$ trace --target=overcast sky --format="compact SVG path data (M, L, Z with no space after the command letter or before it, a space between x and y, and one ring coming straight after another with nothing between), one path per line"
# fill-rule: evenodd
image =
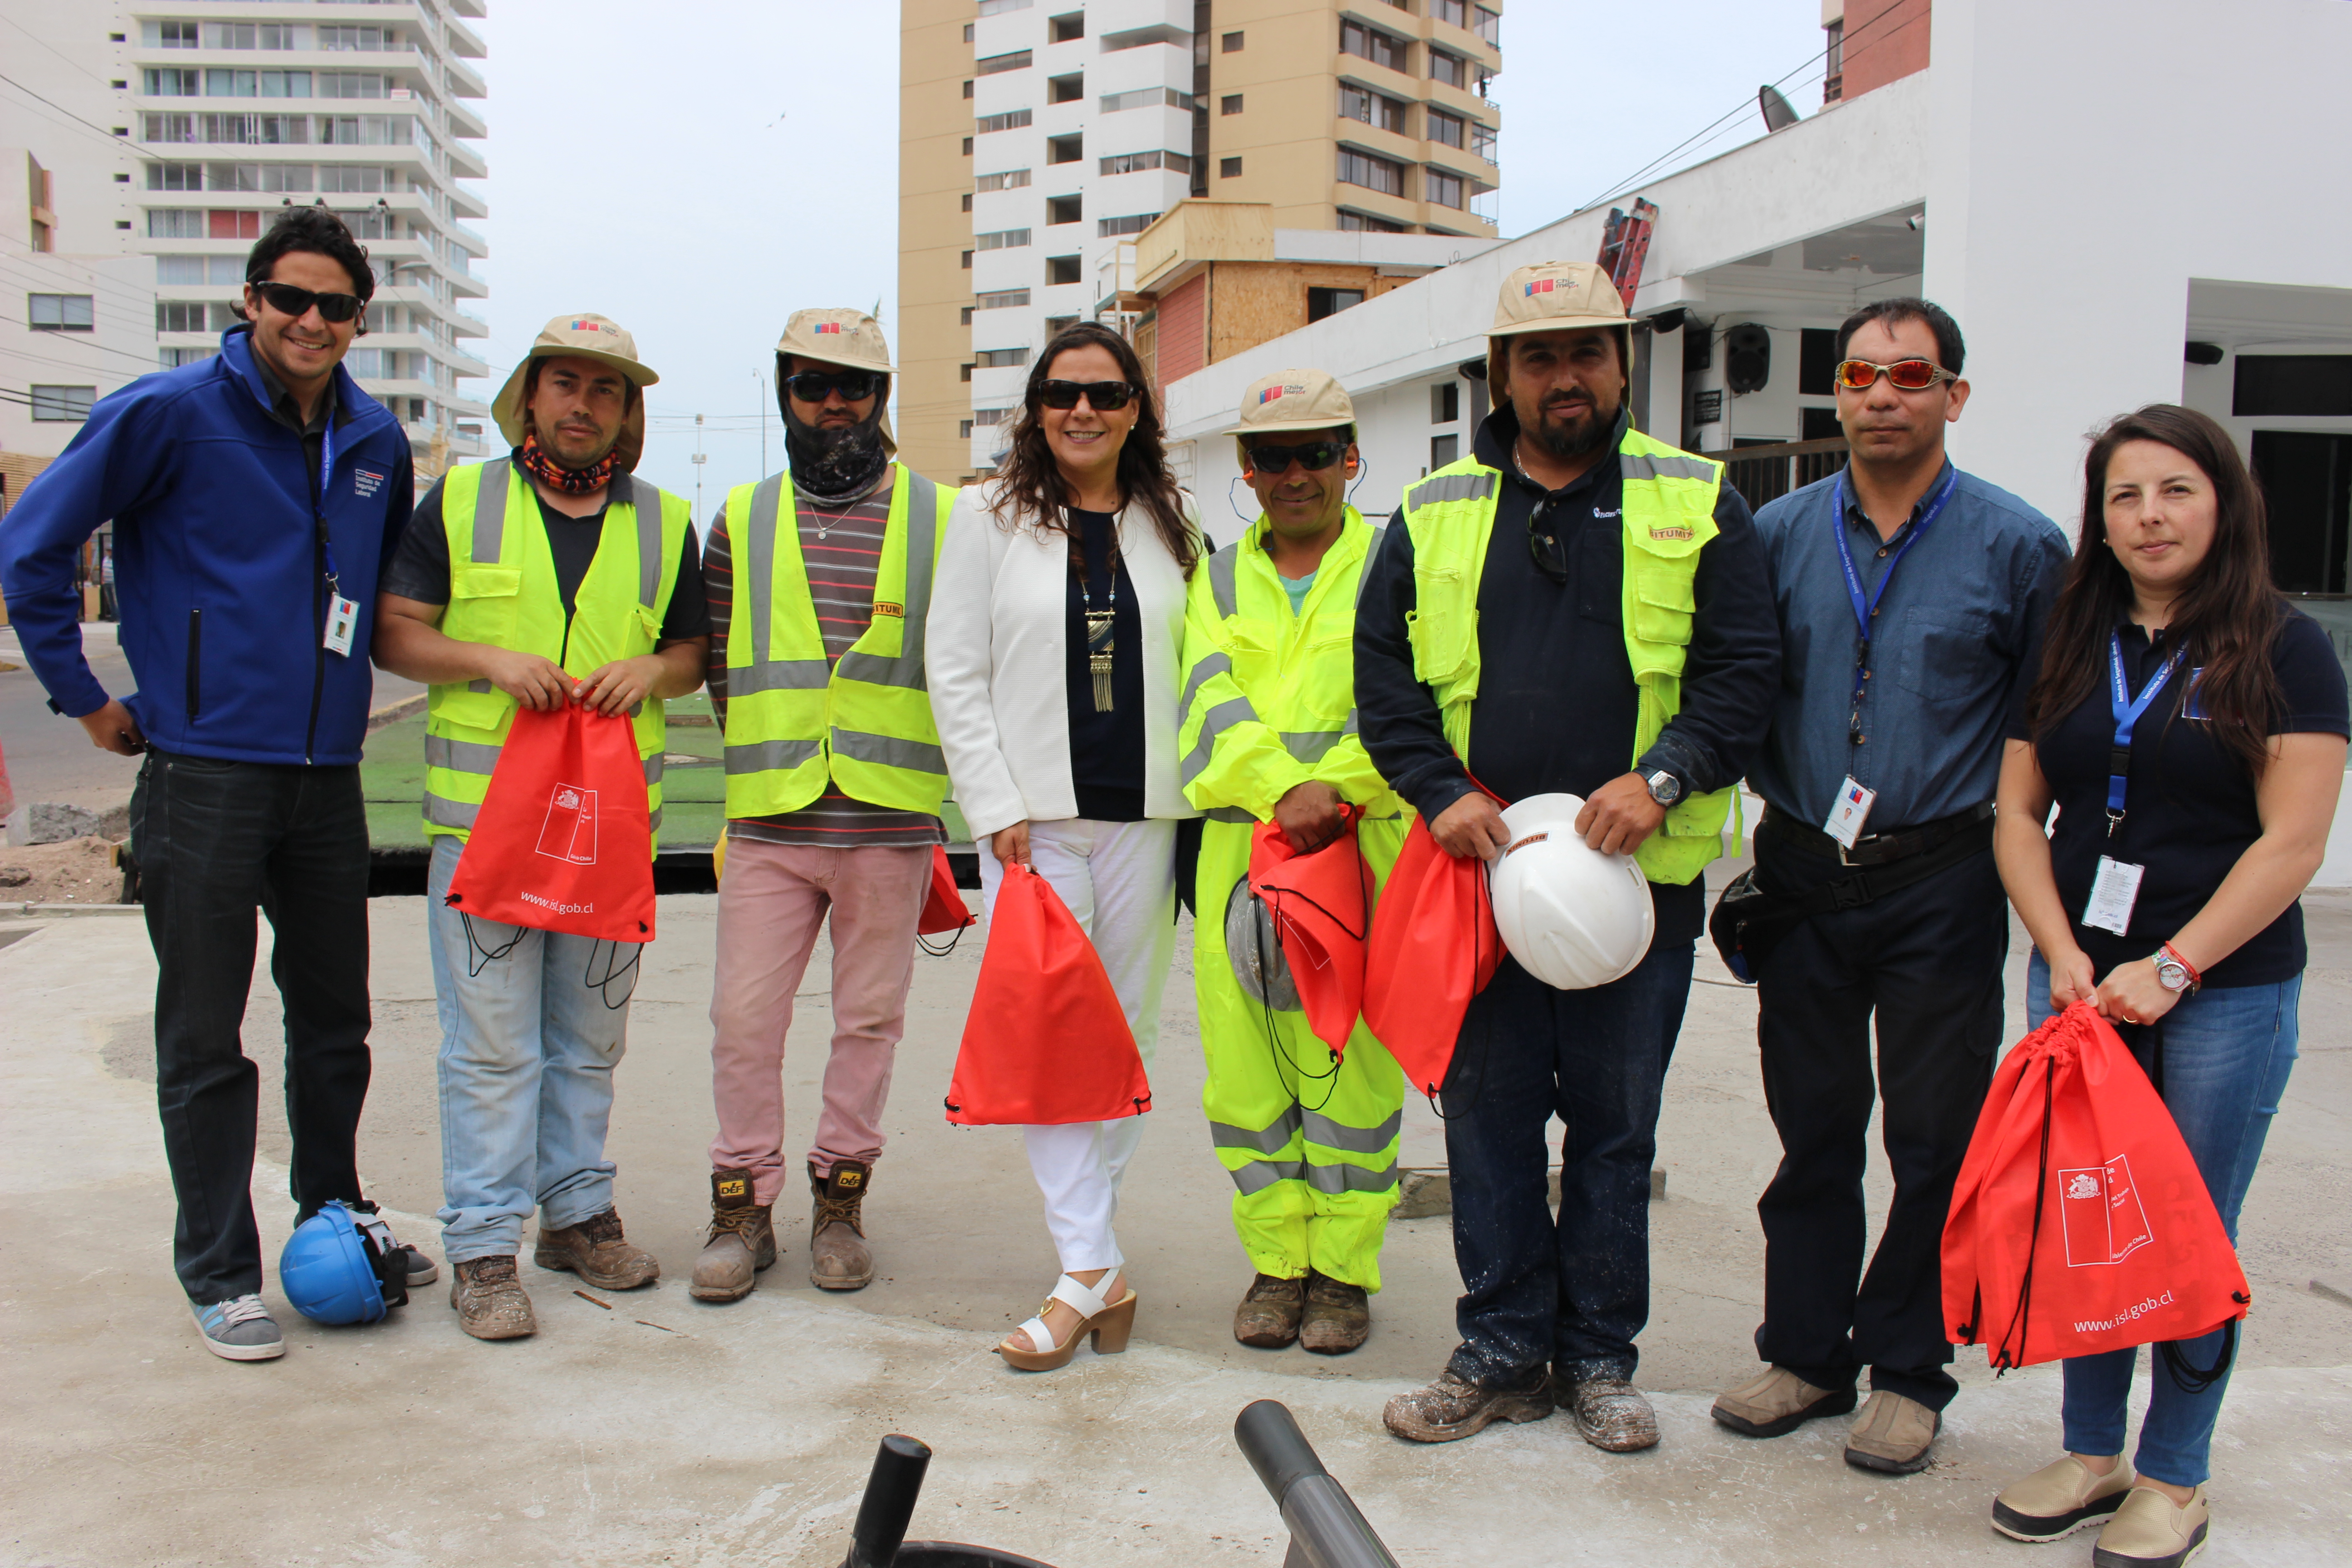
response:
M877 304L895 345L898 7L871 0L698 0L658 12L620 0L493 0L488 17L472 24L488 43L486 219L488 341L475 347L493 370L478 393L486 402L544 321L559 312L599 310L627 327L664 381L650 392L646 476L689 498L695 493L696 413L706 415L704 516L732 484L751 481L783 461L772 400L760 386L786 316L802 306ZM1821 37L1818 0L1515 0L1504 11L1500 199L1503 235L1523 235L1607 195L1686 140L1716 129L1644 178L1726 150L1762 132L1756 89L1780 79L1801 113L1819 108Z

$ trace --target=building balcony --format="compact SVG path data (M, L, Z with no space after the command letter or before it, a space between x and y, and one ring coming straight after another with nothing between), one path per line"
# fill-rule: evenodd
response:
M487 58L487 47L478 36L456 18L459 16L479 19L487 16L487 8L484 0L452 0L450 10L453 14L444 18L448 53L466 58Z
M450 174L457 178L487 178L489 172L486 162L480 154L461 142L454 140L445 143Z
M488 96L487 85L480 75L457 57L454 51L444 57L443 64L446 78L446 87L451 97L457 99L480 100Z
M446 131L450 136L473 140L488 139L489 132L486 121L471 109L455 101L446 104Z

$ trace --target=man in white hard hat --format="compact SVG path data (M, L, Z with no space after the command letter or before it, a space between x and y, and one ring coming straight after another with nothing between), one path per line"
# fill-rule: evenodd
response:
M424 825L434 844L427 885L430 951L445 1029L438 1064L444 1138L444 1240L461 1329L478 1339L508 1339L535 1331L535 1315L515 1268L525 1221L541 1215L533 1261L610 1290L644 1286L658 1277L658 1261L626 1240L613 1198L614 1167L603 1152L627 1018L587 976L625 971L631 953L596 954L589 938L468 920L442 902L517 710L574 703L632 718L658 842L666 700L700 686L709 626L688 502L631 476L644 443L644 388L657 380L627 331L605 317L583 312L551 320L492 404L509 457L453 468L419 504L378 596L376 662L397 674L429 684Z
M1557 791L1584 798L1574 826L1595 849L1633 854L1649 881L1656 931L1645 957L1619 980L1584 990L1552 990L1508 958L1470 1007L1444 1093L1463 1342L1437 1383L1390 1402L1389 1428L1416 1441L1452 1441L1498 1419L1529 1421L1567 1407L1588 1442L1621 1452L1656 1442L1655 1415L1632 1381L1648 1308L1647 1205L1663 1079L1680 1026L1704 916L1703 868L1718 855L1737 783L1761 738L1780 675L1780 646L1769 581L1748 510L1716 463L1678 451L1632 428L1625 405L1630 328L1622 297L1601 268L1574 261L1520 268L1504 281L1485 367L1495 402L1466 458L1407 486L1357 616L1357 697L1364 742L1374 763L1450 855L1492 859L1508 840L1497 804ZM1555 1113L1566 1122L1559 1219L1546 1206L1544 1127Z
M879 322L855 309L797 310L776 348L776 373L789 468L730 489L709 531L704 563L713 629L708 676L725 737L727 826L711 1010L717 1133L710 1147L713 1215L690 1291L706 1301L740 1300L778 1256L772 1213L788 1181L781 1071L793 1001L820 928L830 925L832 1044L806 1171L813 1191L809 1280L822 1290L861 1289L875 1273L861 1205L884 1141L881 1127L948 782L923 677L922 635L938 549L954 493L897 462L886 407L893 367Z
M1233 1220L1255 1274L1235 1311L1234 1336L1242 1344L1342 1354L1366 1342L1388 1216L1397 1199L1403 1081L1398 1064L1359 1019L1341 1053L1314 1035L1302 1011L1276 1011L1245 993L1227 952L1226 917L1249 869L1256 826L1275 823L1297 850L1361 856L1377 889L1396 859L1409 818L1356 736L1352 634L1359 585L1381 536L1346 500L1346 484L1359 468L1353 404L1335 380L1319 370L1282 369L1245 391L1234 435L1247 483L1264 510L1241 540L1214 553L1192 578L1185 636L1186 700L1178 744L1186 796L1206 814L1195 881L1194 974L1207 1075L1202 1096L1213 1146L1235 1184Z

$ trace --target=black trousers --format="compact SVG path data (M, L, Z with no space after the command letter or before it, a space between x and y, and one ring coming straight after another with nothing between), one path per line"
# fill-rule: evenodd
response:
M367 918L368 837L358 769L234 763L152 752L142 767L131 814L146 923L159 967L155 1016L159 1114L178 1206L174 1265L191 1301L204 1306L259 1290L263 1258L249 1194L257 1133L258 1071L240 1043L257 941L257 906L274 928L271 974L283 1000L286 1041L285 1097L293 1148L291 1189L300 1219L331 1199L359 1200L354 1140L370 1078Z
M2007 905L1990 849L1865 906L1815 916L1780 942L1759 974L1759 1042L1764 1089L1784 1155L1758 1207L1767 1244L1765 1321L1756 1335L1760 1356L1825 1389L1851 1387L1860 1367L1872 1368L1872 1384L1940 1411L1957 1391L1940 1312L1940 1240L1953 1187L1988 1089L2002 1026L2002 969L2008 948ZM1882 1138L1895 1187L1885 1231L1864 1273L1866 1223L1863 1182L1873 1100L1884 1098ZM1759 875L1774 892L1801 893L1851 871L1759 834ZM1878 1077L1874 1084L1870 1033L1875 1015Z

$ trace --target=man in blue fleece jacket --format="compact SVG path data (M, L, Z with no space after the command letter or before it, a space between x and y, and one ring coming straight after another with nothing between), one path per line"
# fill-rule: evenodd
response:
M369 847L358 766L372 688L368 645L378 576L408 521L413 493L410 447L397 420L340 368L376 282L364 251L335 216L318 206L289 208L249 255L243 324L225 333L217 358L142 378L98 403L83 429L0 524L0 594L53 709L80 721L97 746L145 756L130 817L149 932L160 966L155 1009L158 1104L179 1209L174 1263L207 1349L232 1361L278 1357L284 1340L259 1297L263 1260L249 1192L257 1117L257 1072L239 1040L256 954L257 905L274 926L272 973L284 1003L292 1192L299 1221L331 1200L361 1201L354 1139L370 1077L367 897ZM114 521L121 644L141 689L116 697L100 686L81 652L73 566L80 545L110 517ZM429 1283L433 1266L404 1247L410 1283Z

